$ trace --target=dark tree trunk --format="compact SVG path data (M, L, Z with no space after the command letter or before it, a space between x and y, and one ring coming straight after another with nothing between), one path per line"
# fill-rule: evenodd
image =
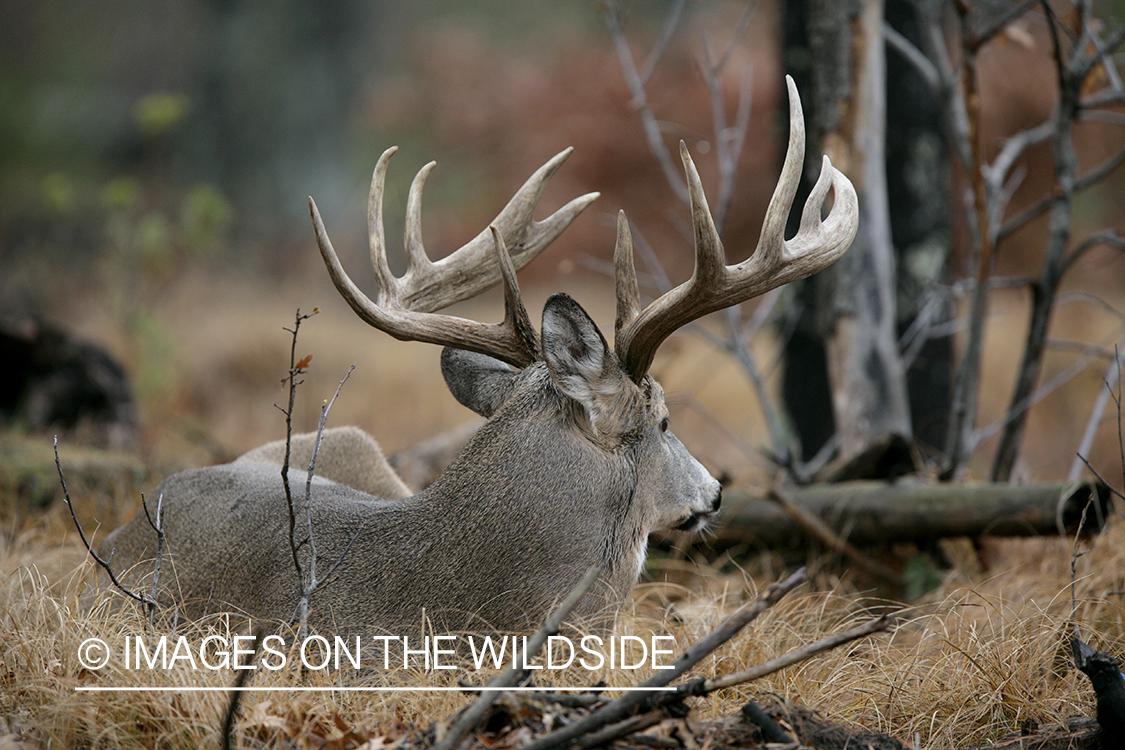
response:
M843 454L862 451L862 442L880 439L886 432L906 429L916 441L929 446L941 446L946 430L952 351L950 338L927 339L925 333L933 324L947 321L953 312L948 300L936 296L936 285L943 279L949 246L949 179L938 101L913 68L886 49L884 174L865 173L861 163L842 165L860 189L863 225L854 247L837 267L801 284L788 326L794 332L786 343L782 395L807 460L838 432ZM866 121L846 111L857 109L862 77L851 74L864 50L863 38L873 24L861 21L866 2L836 3L801 0L783 4L785 66L803 93L810 135L809 156L816 161L825 150L835 159L840 134L849 128L844 118L858 119L851 128L881 128L877 118ZM884 331L876 344L862 341L876 324L855 313L855 299L841 294L873 281L863 293L879 307L890 302L892 331ZM913 3L904 0L886 0L885 21L910 40L919 40L923 26ZM877 261L866 260L863 246L885 242L878 224L888 216L895 282L879 281ZM928 310L930 325L919 326L922 338L903 348L907 359L896 363L898 341L888 352L888 340L908 332L921 311ZM887 209L883 217L875 203L880 199ZM829 361L837 361L836 373L829 375ZM839 322L850 316L855 319L850 328ZM839 406L846 401L853 407L850 414ZM908 417L897 413L898 408L909 408ZM860 354L840 354L852 348ZM805 180L817 176L812 168ZM900 407L904 393L908 407Z

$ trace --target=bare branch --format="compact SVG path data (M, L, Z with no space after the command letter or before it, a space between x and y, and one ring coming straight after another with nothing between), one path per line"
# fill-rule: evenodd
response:
M305 493L305 511L308 539L310 549L309 578L308 582L313 589L317 588L318 581L316 573L317 556L314 538L311 512L312 500L312 483L315 473L315 465L321 446L328 413L340 393L341 389L356 367L352 364L340 382L332 398L322 405L316 436L306 476Z
M1120 355L1120 346L1125 345L1125 338L1114 348L1114 356L1108 365L1103 378L1104 388L1100 388L1077 450L1075 459L1068 474L1068 481L1073 482L1078 480L1081 469L1081 464L1085 462L1084 456L1089 455L1098 427L1101 422L1105 409L1110 398L1114 393L1109 381L1115 372L1120 380L1123 362ZM1125 468L1125 458L1121 463Z
M974 436L974 443L978 444L991 438L1015 420L1020 418L1025 412L1084 370L1095 360L1101 357L1106 346L1089 345L1083 355L1032 392L1010 405L1009 409L1001 419L977 431Z
M307 611L302 614L301 605L307 605L307 601L304 583L305 575L299 552L304 543L296 539L296 528L297 518L289 476L291 457L292 423L297 386L303 383L296 378L308 371L297 365L308 363L309 359L303 359L299 364L296 357L296 344L301 323L319 312L315 307L313 313L304 315L297 309L293 328L282 328L291 334L290 364L287 377L281 382L288 382L288 404L286 409L279 408L285 416L286 427L285 450L281 470L281 474L287 506L289 531L288 538L291 557L297 574L299 591L299 605L293 621L299 620L304 621L307 616Z
M708 88L711 106L716 158L720 179L716 200L717 206L714 212L714 221L717 232L721 234L733 196L733 189L742 148L749 125L752 99L752 77L749 68L743 73L735 124L732 128L727 124L724 99L719 78L721 64L712 64L709 44L704 44L700 66L702 75Z
M903 576L877 560L863 553L837 534L820 518L802 509L788 498L786 494L775 487L770 489L767 498L777 504L802 530L834 552L847 558L855 563L857 567L878 578L896 586L905 586L905 580Z
M1056 186L1051 201L1046 251L1039 278L1034 285L1033 304L1023 353L996 457L992 469L992 481L1007 481L1015 464L1026 421L1026 411L1044 389L1033 392L1041 370L1048 325L1060 283L1068 266L1066 250L1071 238L1071 213L1078 167L1074 143L1074 128L1080 108L1081 87L1097 55L1088 55L1085 48L1089 32L1089 19L1080 12L1080 38L1065 58L1059 35L1060 25L1048 3L1043 2L1044 12L1048 15L1059 87L1059 98L1051 119L1053 126L1051 141Z
M308 586L308 597L325 587L331 580L336 570L343 561L366 526L366 520L354 533L344 551L340 554L323 579L318 579L316 573L317 554L313 538L313 530L311 514L311 486L315 470L315 465L321 446L328 413L338 397L344 385L356 367L353 363L344 376L331 399L323 404L316 437L308 469L306 483L305 505L310 551L310 562Z
M1125 500L1125 495L1121 491L1117 489L1102 476L1089 462L1084 456L1078 454L1078 457L1095 476L1100 481L1107 486L1110 492L1114 495L1123 500Z
M1025 13L1040 0L1024 0L1009 7L1004 11L998 14L979 29L966 36L965 45L975 51L991 40L1007 26Z
M901 54L916 70L933 90L940 93L942 86L942 76L936 65L917 47L908 39L896 30L885 20L882 27L884 38L890 47Z
M975 276L969 314L968 337L961 363L954 376L952 390L952 404L945 446L945 462L939 477L947 480L958 476L963 470L973 446L973 427L978 407L984 332L989 300L987 290L993 264L994 235L990 228L989 193L980 167L984 164L980 132L981 119L979 82L976 61L977 44L972 43L969 27L968 6L957 4L962 44L964 79L965 132L957 132L958 142L964 144L962 153L970 176L974 208L967 213L970 223L975 222L972 240L972 265ZM960 101L951 90L950 98Z
M630 92L632 106L636 109L641 120L643 129L651 150L663 170L666 179L679 200L687 203L688 197L687 184L679 174L671 152L663 140L659 124L648 100L643 81L637 70L620 24L619 11L616 0L607 0L605 16L606 22L622 72Z
M159 584L161 565L164 551L165 535L163 524L163 492L158 497L155 524L149 514L143 493L141 497L143 509L150 524L157 535L157 549L150 598L155 602L159 591ZM149 607L150 625L155 627L155 607Z
M1008 220L996 233L996 242L998 243L1005 238L1042 214L1049 209L1055 200L1055 195L1048 194L1026 207ZM1074 180L1073 192L1078 193L1096 184L1113 172L1119 166L1125 162L1125 150L1122 150Z
M735 48L738 43L749 28L752 18L758 7L758 0L750 0L744 3L743 11L735 25L727 48L719 58L716 65L716 69L720 71L725 67Z
M698 681L680 686L677 692L681 695L703 695L721 689L741 684L761 678L785 668L803 662L816 655L878 632L883 632L891 628L894 623L894 616L888 614L871 620L849 629L795 649L780 657L748 669L728 675Z
M1109 229L1094 233L1085 239L1066 257L1063 267L1063 272L1067 270L1087 252L1095 247L1103 245L1109 245L1119 250L1125 250L1125 239L1115 230Z
M64 501L68 508L74 524L87 551L98 565L105 570L114 586L128 597L146 606L151 613L158 605L156 601L142 594L137 593L124 586L116 576L110 564L116 547L111 552L108 560L102 559L93 549L77 516L66 485L65 478L58 452L58 440L57 435L54 439L54 447L55 463L60 482L64 495Z
M654 47L646 60L639 77L642 85L647 85L656 68L662 59L676 33L683 15L683 10L686 5L686 0L675 0L670 6L661 29L661 33ZM615 8L609 7L606 12L616 12Z

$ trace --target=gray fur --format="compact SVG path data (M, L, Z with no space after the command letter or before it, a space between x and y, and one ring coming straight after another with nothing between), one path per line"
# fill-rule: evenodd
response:
M412 495L412 491L399 477L387 461L375 440L357 427L343 426L324 430L315 467L315 475L359 490L368 494L390 500L399 500ZM286 443L283 439L260 446L237 458L234 463L256 463L282 467L284 462ZM317 436L314 432L294 435L290 442L290 467L295 470L307 472Z
M483 354L446 347L442 350L441 361L442 373L450 392L460 403L486 418L490 417L507 399L515 385L517 373L501 361Z
M629 380L584 311L558 294L547 303L542 345L559 355L516 372L482 355L443 356L447 380L462 402L482 413L497 408L446 471L425 491L398 501L383 500L320 476L313 484L313 524L320 566L331 565L356 537L331 583L310 601L310 625L322 632L415 636L422 633L517 632L537 626L592 564L603 567L600 585L576 613L588 617L620 603L637 581L650 531L696 527L719 507L719 485L662 425L667 413L660 387L648 377L639 387ZM216 610L238 610L258 620L286 621L293 615L298 587L287 541L286 504L278 467L250 459L170 476L158 490L164 497L167 559L174 568L167 591L191 618ZM156 537L142 516L111 534L100 548L104 557L115 547L114 568L142 577L150 572ZM591 328L602 351L585 353L602 362L585 386L561 385L558 372L590 370L567 354L576 350L560 335L590 339ZM594 421L590 404L570 392L590 392L604 416ZM305 471L293 470L291 484L303 493ZM612 390L623 407L605 404Z

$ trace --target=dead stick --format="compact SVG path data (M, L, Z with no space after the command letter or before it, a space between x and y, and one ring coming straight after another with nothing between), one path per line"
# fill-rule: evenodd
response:
M799 526L834 552L848 558L865 571L896 586L905 586L905 579L894 570L864 554L840 536L819 518L799 507L788 499L783 493L775 488L769 491L768 498L776 504Z
M645 681L640 687L663 687L680 676L704 658L729 640L764 611L773 606L795 587L807 580L807 570L802 568L784 580L771 586L756 600L743 606L714 630L679 656L672 665L672 669L665 670ZM632 691L615 701L589 714L584 718L525 745L524 750L552 750L573 745L575 738L592 733L604 726L624 719L639 706L652 699L652 693L644 691Z
M888 614L793 650L780 657L742 671L714 678L697 680L683 685L678 689L679 697L704 695L713 691L755 680L804 661L818 654L835 648L874 633L888 630L894 622L893 615ZM661 700L669 700L672 696L661 696Z
M637 715L613 724L604 727L581 738L571 745L572 750L581 750L607 745L615 740L635 734L658 724L667 717L666 711L661 708Z
M480 722L488 708L495 702L502 690L516 684L525 671L519 664L526 664L528 658L534 657L550 635L557 634L562 623L595 582L601 570L595 566L590 568L552 615L534 635L528 644L523 655L514 654L511 665L491 681L480 696L464 710L455 722L435 746L433 750L452 750L460 744L466 734Z

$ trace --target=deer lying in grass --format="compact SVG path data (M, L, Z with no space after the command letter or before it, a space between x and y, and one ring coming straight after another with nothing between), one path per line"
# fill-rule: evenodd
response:
M628 224L620 214L615 255L617 314L613 349L583 309L565 294L548 299L537 335L520 300L514 268L532 259L595 195L582 196L540 224L529 219L544 182L567 154L563 152L532 177L494 224L491 239L483 235L443 260L432 264L421 247L419 227L421 187L431 165L420 171L409 193L406 240L409 268L401 279L391 276L386 261L380 208L389 149L375 168L369 210L371 254L379 290L373 302L344 273L311 198L310 210L320 251L337 288L361 319L396 338L442 344L442 372L456 400L489 419L442 475L424 491L401 499L377 498L330 478L350 481L345 447L342 473L316 477L312 485L312 526L320 560L342 559L331 584L311 597L308 624L324 632L411 635L427 632L514 632L536 625L593 564L601 567L599 596L588 596L576 614L588 615L621 601L638 581L650 532L662 529L698 530L720 507L720 485L671 433L662 388L647 372L660 342L686 323L817 271L837 260L854 238L859 215L852 184L825 159L796 236L787 242L782 235L803 163L804 130L799 98L790 80L790 141L781 177L772 197L756 251L744 262L728 267L694 165L682 144L681 153L689 183L697 262L692 278L640 310ZM175 570L167 590L189 615L231 607L256 619L290 620L298 597L296 573L287 541L288 520L277 445L230 464L184 472L167 479L158 491L163 495L166 560ZM100 551L119 570L143 575L155 549L155 533L143 515L108 536ZM487 325L432 312L485 290L499 278L504 283L506 314L502 324ZM356 450L357 461L381 455L369 444ZM830 188L834 191L834 207L823 221L820 213ZM293 486L304 488L304 471L294 471Z

